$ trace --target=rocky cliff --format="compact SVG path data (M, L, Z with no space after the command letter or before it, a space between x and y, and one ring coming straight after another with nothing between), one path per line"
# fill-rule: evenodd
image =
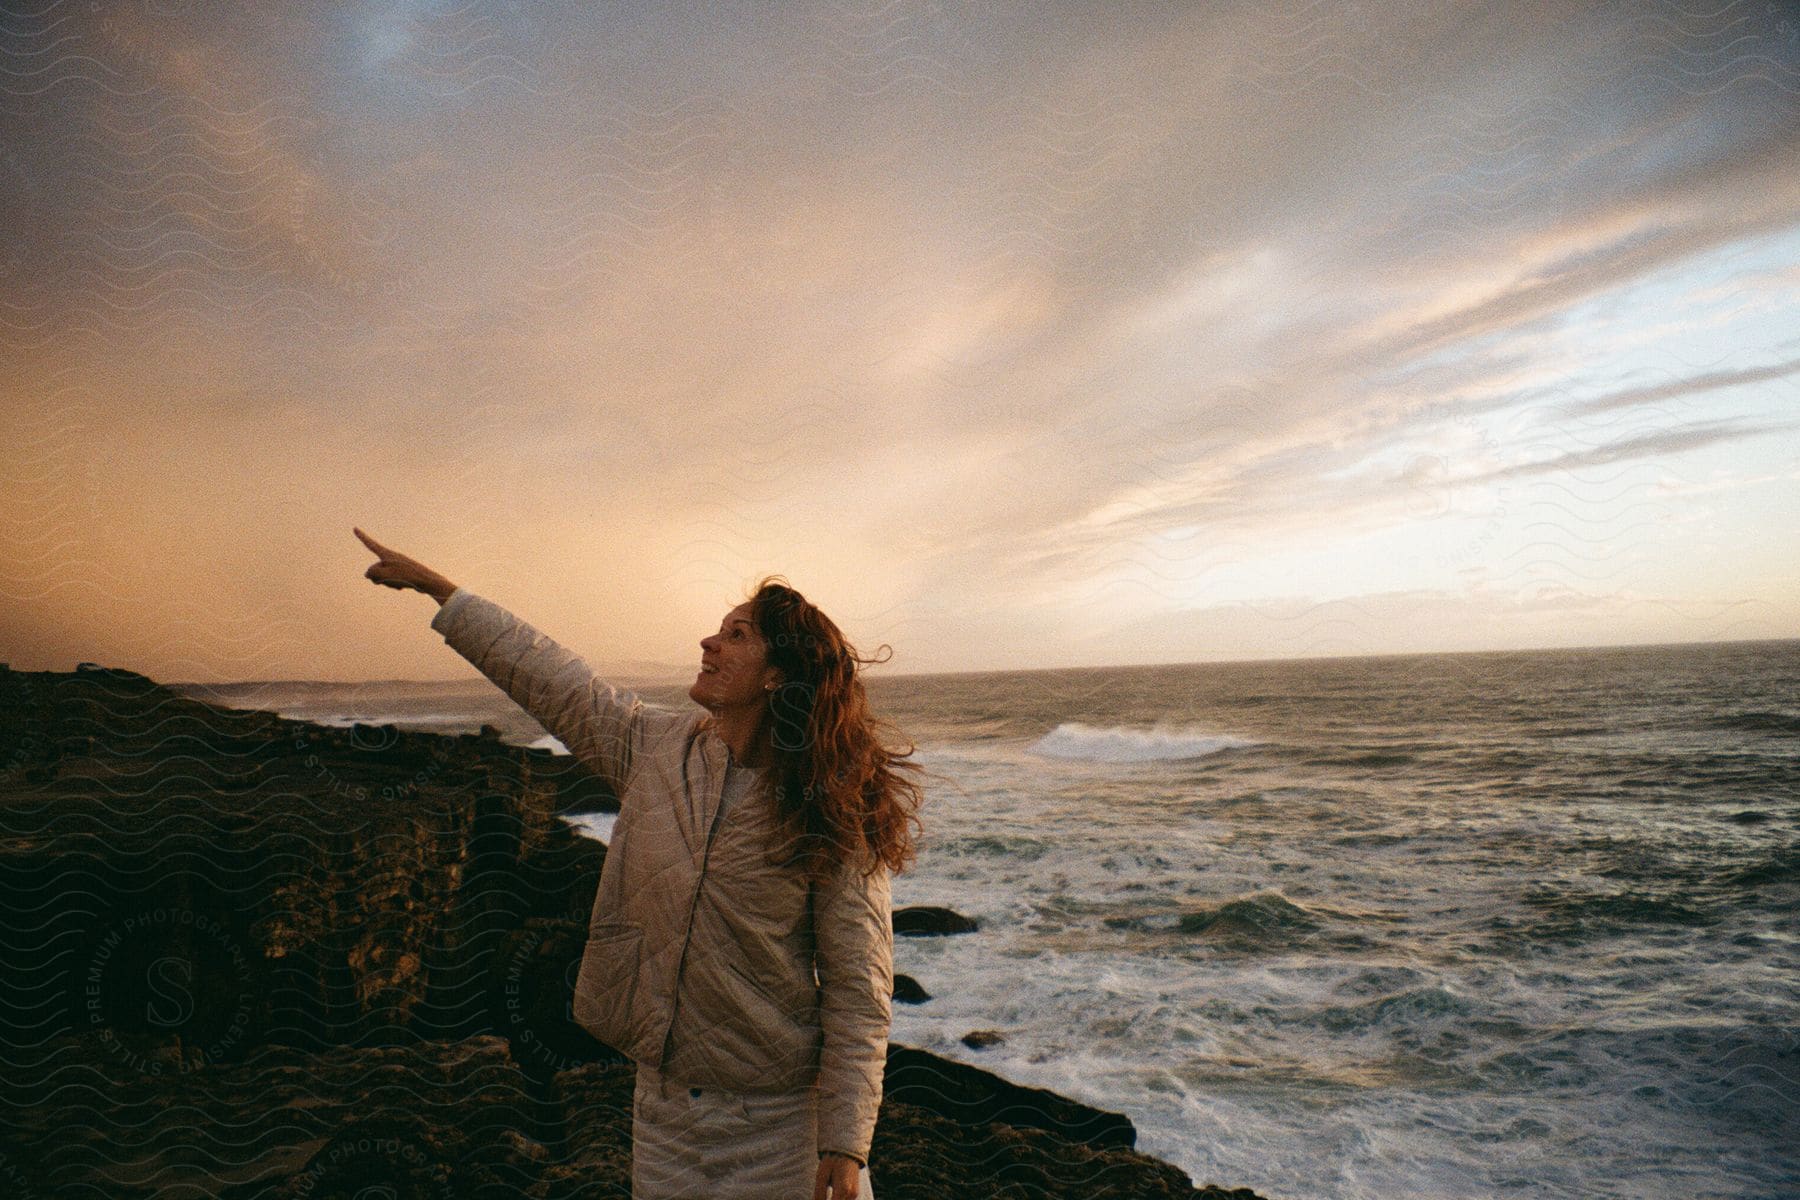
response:
M132 672L23 673L0 668L0 1105L0 1187L10 1197L626 1196L632 1067L569 1021L568 998L605 847L571 833L557 812L607 802L572 759L504 745L493 735L443 737L368 726L334 729L197 703ZM916 1197L1252 1197L1247 1190L1195 1189L1183 1172L1134 1152L1130 1121L920 1051L893 1046L871 1171L882 1200Z

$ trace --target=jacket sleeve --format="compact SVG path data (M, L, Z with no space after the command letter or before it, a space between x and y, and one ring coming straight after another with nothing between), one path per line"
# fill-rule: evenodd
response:
M440 608L430 625L455 649L564 744L575 757L606 780L622 799L647 709L636 696L604 683L580 658L496 604L458 587Z
M871 876L847 865L822 886L816 898L816 964L821 986L822 1057L819 1077L818 1144L820 1151L847 1155L866 1165L883 1091L893 988L891 887L887 869L879 867Z

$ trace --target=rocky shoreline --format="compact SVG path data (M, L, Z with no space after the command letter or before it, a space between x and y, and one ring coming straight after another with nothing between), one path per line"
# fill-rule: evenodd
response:
M505 745L492 733L449 737L361 725L341 730L205 704L128 671L86 667L73 673L0 671L0 976L7 1002L0 1057L0 1187L8 1197L546 1197L628 1195L631 1065L568 1020L568 998L605 847L572 832L558 813L608 808L610 797L571 758ZM1195 1197L1256 1200L1250 1190L1195 1186L1178 1168L1137 1153L1130 1120L908 1047L892 1045L871 1171L882 1200L935 1197Z

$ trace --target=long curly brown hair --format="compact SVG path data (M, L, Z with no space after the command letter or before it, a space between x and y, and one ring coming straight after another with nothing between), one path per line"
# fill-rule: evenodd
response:
M761 579L750 599L752 616L767 645L767 662L781 672L782 681L769 696L769 731L772 747L771 784L779 817L793 841L787 862L819 880L841 863L853 863L869 874L881 866L897 874L915 858L922 791L917 781L923 770L909 758L916 748L870 710L859 668L891 658L891 649L883 645L874 656L860 656L836 625L779 575Z

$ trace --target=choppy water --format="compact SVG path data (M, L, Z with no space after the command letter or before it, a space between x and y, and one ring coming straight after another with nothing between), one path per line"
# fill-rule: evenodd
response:
M900 941L896 964L935 996L927 1005L896 1007L894 1037L1130 1114L1144 1148L1207 1180L1279 1197L1779 1197L1800 1191L1800 642L1707 646L877 679L876 702L920 743L920 759L937 774L920 865L895 883L896 904L946 904L982 920L978 935ZM376 686L288 714L383 720L407 707L434 729L500 723L522 743L543 735L497 692L413 694L389 710ZM977 1053L958 1041L970 1029L999 1029L1006 1043Z

